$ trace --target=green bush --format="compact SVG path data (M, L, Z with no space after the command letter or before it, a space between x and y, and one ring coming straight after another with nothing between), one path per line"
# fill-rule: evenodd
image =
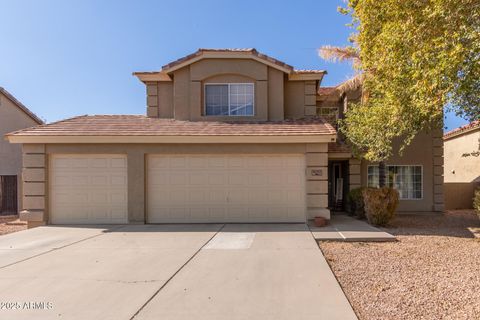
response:
M362 191L365 207L365 213L369 223L373 225L384 226L388 224L394 216L397 207L399 202L399 196L398 191L392 188L385 187L383 188L367 188Z
M349 193L347 199L348 203L347 210L349 214L356 215L356 216L361 219L365 218L364 203L362 191L367 188L360 188L352 189Z
M477 214L479 217L480 219L480 188L477 188L474 194L473 203L473 208L476 210Z

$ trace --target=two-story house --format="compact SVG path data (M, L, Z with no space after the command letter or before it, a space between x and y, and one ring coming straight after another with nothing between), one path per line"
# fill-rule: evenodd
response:
M11 144L2 137L4 135L15 130L31 127L36 125L43 124L43 121L5 89L0 86L0 135L3 139L0 139L0 215L16 215L22 206L21 201L22 185L21 181L22 165L22 150L20 145L16 144Z
M81 116L8 134L10 142L23 144L24 162L24 217L31 225L73 223L154 223L303 222L316 216L330 217L329 194L343 188L347 190L375 180L375 167L354 159L349 151L337 143L337 133L332 123L319 115L328 106L340 110L348 94L325 98L319 94L321 81L326 72L319 70L296 70L291 66L252 49L201 49L196 52L164 66L161 71L133 73L146 85L147 116L118 115ZM434 149L441 158L441 145L434 147L438 140L429 135L421 139L426 145L391 165L397 177L395 184L405 189L403 210L424 211L441 210L434 200Z

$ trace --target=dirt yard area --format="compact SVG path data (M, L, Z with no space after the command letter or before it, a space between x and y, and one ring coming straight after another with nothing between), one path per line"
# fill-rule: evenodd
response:
M473 211L453 211L440 215L436 214L420 215L400 215L384 230L397 236L399 242L377 243L320 242L320 247L358 316L361 320L382 319L480 319L480 221Z
M0 235L2 235L19 231L27 229L27 227L26 223L16 221L19 217L15 215L10 215L12 216L0 216Z

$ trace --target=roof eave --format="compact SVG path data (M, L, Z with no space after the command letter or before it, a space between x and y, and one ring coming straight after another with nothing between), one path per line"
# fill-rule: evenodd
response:
M133 75L137 77L140 81L144 83L149 82L159 82L157 81L164 82L171 82L172 78L167 74L163 72L133 72Z
M443 140L446 141L463 135L472 133L473 132L480 130L480 123L478 126L474 126L474 127L462 130L460 130L453 132L448 132L443 136Z
M322 81L323 78L326 73L327 72L322 72L320 73L290 73L288 76L288 80L293 81Z
M228 135L202 136L198 135L192 136L183 136L179 135L173 136L156 136L152 135L134 136L103 136L93 135L89 136L71 135L56 136L46 135L21 135L9 134L4 137L11 143L26 144L24 143L43 144L70 143L100 143L104 144L129 143L188 143L192 144L199 143L289 143L327 143L336 141L336 133L329 133L327 134L297 135L250 135L236 136Z

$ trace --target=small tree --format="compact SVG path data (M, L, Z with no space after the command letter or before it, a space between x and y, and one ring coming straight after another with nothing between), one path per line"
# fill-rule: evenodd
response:
M395 139L400 140L400 153L420 131L441 127L444 108L452 110L471 121L480 119L480 2L476 0L432 0L428 1L408 0L348 0L346 8L339 9L342 14L350 15L355 32L351 37L352 47L342 48L323 47L320 51L321 56L328 58L335 56L337 60L355 59L355 67L363 76L363 96L360 102L349 105L345 120L341 123L340 128L354 148L356 152L360 153L368 160L382 162L393 154L392 146Z

